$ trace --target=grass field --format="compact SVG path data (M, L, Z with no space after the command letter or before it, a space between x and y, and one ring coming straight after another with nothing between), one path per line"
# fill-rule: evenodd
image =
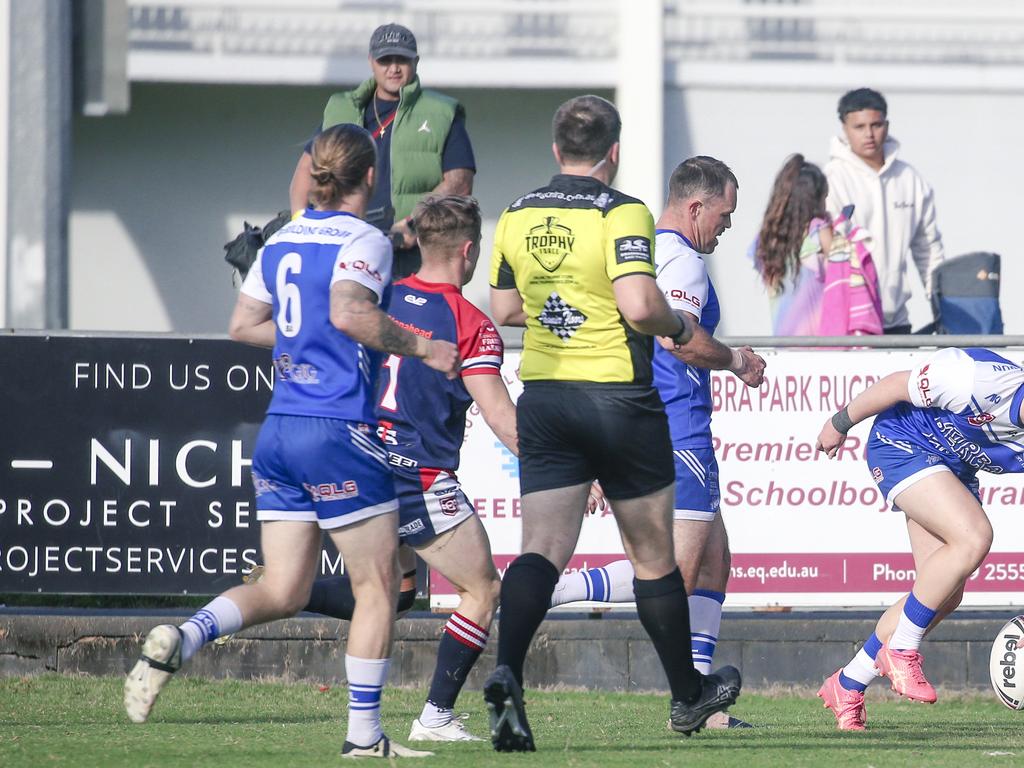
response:
M534 755L497 755L488 743L432 745L438 757L424 764L477 768L490 765L577 766L744 766L850 766L884 768L891 766L1024 766L1024 717L1001 707L990 694L946 696L934 707L869 697L869 732L836 733L832 717L811 694L744 695L733 712L761 726L757 729L708 732L686 739L666 731L667 700L658 695L528 691L528 711L540 751ZM128 723L121 707L121 679L48 677L0 679L0 766L133 766L289 767L340 764L341 718L348 697L344 686L324 690L310 684L215 682L182 678L169 684L147 725ZM423 690L388 690L385 696L385 729L402 743L422 703ZM477 691L467 691L460 703L472 731L484 736L487 714Z

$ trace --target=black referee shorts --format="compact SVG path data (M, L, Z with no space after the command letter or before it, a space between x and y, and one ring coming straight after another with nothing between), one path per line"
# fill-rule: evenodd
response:
M579 382L531 381L525 383L524 391L517 403L517 425L520 454L520 494L566 487L598 479L609 500L626 500L645 496L674 483L674 469L671 444L664 404L652 386Z

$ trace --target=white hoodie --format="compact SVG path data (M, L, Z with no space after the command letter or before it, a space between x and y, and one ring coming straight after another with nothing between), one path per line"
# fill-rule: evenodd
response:
M897 158L899 143L892 137L887 138L883 146L884 163L880 171L876 171L854 154L844 137L832 137L830 159L825 168L829 188L827 208L835 216L847 205L854 204L853 222L868 231L871 237L868 243L879 278L884 327L910 324L906 303L911 295L906 272L912 256L929 296L931 292L931 271L945 258L941 236L936 224L932 189L912 166Z

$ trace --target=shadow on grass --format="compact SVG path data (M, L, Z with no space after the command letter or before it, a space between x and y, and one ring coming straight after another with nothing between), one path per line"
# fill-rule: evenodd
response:
M920 754L924 749L975 754L988 751L1004 751L1015 746L1004 743L980 744L976 742L966 744L936 743L935 739L923 737L896 743L883 738L858 740L822 739L807 742L781 741L775 743L752 739L740 741L729 740L703 741L681 739L677 743L641 744L616 743L613 749L639 753L658 753L686 749L693 745L705 757L710 753L733 754L773 752L796 752L819 753L826 748L837 758L843 752L857 752L863 750L885 750L887 755ZM611 745L590 744L570 744L573 753L600 753L609 751ZM541 742L537 745L540 752L564 749L564 745L547 745Z
M138 729L158 726L179 725L229 725L233 724L286 725L297 725L334 722L341 720L341 714L337 713L287 716L276 716L254 715L193 717L166 715L159 716L143 724L136 724L120 718L114 721L109 718L103 719L82 719L71 722L62 716L49 719L38 718L21 720L6 718L2 723L6 727L40 728L58 726L65 729L79 727L100 726L108 728L121 726Z

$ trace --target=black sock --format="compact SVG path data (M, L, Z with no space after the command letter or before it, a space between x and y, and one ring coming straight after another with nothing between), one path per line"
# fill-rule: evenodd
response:
M521 686L523 678L523 667L531 640L546 615L554 589L560 575L558 569L544 557L536 553L524 553L508 566L501 584L498 651L497 660L498 665L507 665Z
M446 624L439 646L434 674L428 695L427 701L440 709L452 709L470 671L484 649L488 638L488 631L457 613L453 613Z
M318 613L342 620L350 621L355 608L355 600L350 580L346 575L320 579L314 580L309 600L304 610L308 612Z
M701 691L700 676L694 668L690 643L686 641L690 636L689 608L683 578L678 568L658 579L648 580L634 579L634 590L637 612L644 629L650 637L666 673L674 700L693 701Z
M397 613L401 614L409 610L413 607L416 597L416 590L414 587L413 589L401 591L399 594L397 604Z
M347 621L351 620L355 607L355 600L349 577L343 575L335 577L317 579L313 583L309 600L303 611L316 613ZM415 600L416 592L415 588L398 593L397 612L401 613L411 608ZM402 576L408 578L415 575L415 570Z

